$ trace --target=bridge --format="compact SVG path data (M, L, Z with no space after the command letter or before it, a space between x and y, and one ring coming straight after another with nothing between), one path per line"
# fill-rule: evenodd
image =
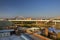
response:
M55 23L56 25L56 23L60 23L60 20L7 20L10 21L35 21L36 23L40 21L44 22L48 22L51 21Z
M51 20L9 20L7 20L10 21L46 21L47 22ZM54 22L60 22L60 20L52 20Z

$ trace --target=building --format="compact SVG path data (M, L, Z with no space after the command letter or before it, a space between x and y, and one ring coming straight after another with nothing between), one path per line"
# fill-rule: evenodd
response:
M15 31L12 29L8 30L0 30L0 38L3 37L9 37L10 36L10 32Z

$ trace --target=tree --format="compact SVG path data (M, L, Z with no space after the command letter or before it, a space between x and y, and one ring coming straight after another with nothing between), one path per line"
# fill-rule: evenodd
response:
M47 26L50 26L54 25L53 20L51 20L46 23Z
M24 24L23 27L25 27L30 28L31 26L32 25Z
M12 22L8 21L0 21L0 30L5 29L3 28L9 27L14 25Z

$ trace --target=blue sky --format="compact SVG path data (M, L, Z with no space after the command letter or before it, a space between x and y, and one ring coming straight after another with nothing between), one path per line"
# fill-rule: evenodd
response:
M12 17L19 16L32 17L41 17L45 16L49 17L60 16L60 0L0 0L0 17Z

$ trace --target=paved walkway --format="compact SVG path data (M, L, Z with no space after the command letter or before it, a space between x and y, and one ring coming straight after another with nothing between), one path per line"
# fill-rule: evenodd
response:
M35 40L41 40L41 39L35 36L28 34L30 36Z

